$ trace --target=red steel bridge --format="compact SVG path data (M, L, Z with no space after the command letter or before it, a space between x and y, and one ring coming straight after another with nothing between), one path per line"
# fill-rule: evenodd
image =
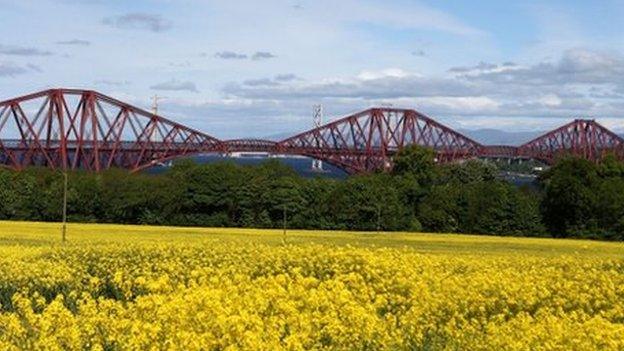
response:
M391 169L393 156L406 145L416 144L434 149L439 162L450 162L479 157L536 159L549 164L562 154L570 154L596 161L610 152L624 159L624 139L592 120L578 119L519 146L500 146L484 145L453 130L414 110L390 108L371 108L279 141L251 139L222 140L94 91L71 89L51 89L0 102L0 165L15 169L22 169L29 166L43 166L55 169L82 169L97 171L115 167L138 171L177 158L207 153L262 152L274 154L301 155L328 162L350 173L357 173Z

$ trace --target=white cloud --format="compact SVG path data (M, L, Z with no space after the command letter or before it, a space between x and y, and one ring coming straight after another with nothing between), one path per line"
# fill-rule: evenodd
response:
M378 71L363 71L355 77L358 79L363 80L372 80L390 77L397 78L402 78L407 77L411 75L416 76L416 74L407 72L405 70L398 68L391 68Z
M447 113L456 114L481 113L498 113L501 103L489 97L481 96L477 96L473 97L432 97L424 99L420 99L422 105L426 104L430 110L433 109L439 110L444 109Z
M247 59L247 55L245 54L238 53L231 51L220 51L222 52L218 52L213 55L217 58L228 60L234 60Z
M615 90L618 82L622 83L624 60L618 54L576 49L565 51L559 59L525 65L510 62L494 63L482 62L438 76L420 74L397 68L363 71L351 77L330 77L318 80L280 82L269 78L249 80L242 83L231 83L225 86L223 91L227 99L238 102L245 101L245 106L271 106L266 112L289 114L299 110L300 116L307 116L311 105L322 102L334 107L336 111L351 111L377 105L414 108L433 117L451 121L451 124L468 126L470 119L476 118L482 123L489 118L491 122L488 127L518 126L512 119L533 118L537 121L547 118L561 120L578 117L597 116L613 116L624 118L624 112L622 99ZM598 92L603 95L599 103L592 95Z
M0 75L7 77L37 73L36 79L0 79L0 87L6 98L46 86L83 86L97 81L96 89L135 97L140 106L148 107L155 88L176 92L167 95L196 103L184 105L176 100L164 102L161 111L212 134L231 133L262 135L289 129L300 130L310 125L310 109L313 104L323 103L329 116L335 117L379 104L415 108L435 118L449 121L451 125L478 119L491 122L493 128L501 121L533 117L545 125L555 120L581 116L624 118L624 74L620 49L623 39L615 35L587 36L588 32L598 33L605 28L619 28L611 18L602 18L599 25L557 10L534 11L542 16L537 24L521 10L538 6L524 5L512 6L518 13L507 14L489 13L478 4L474 5L480 17L469 17L455 7L432 2L364 0L325 0L285 3L279 0L255 1L207 1L197 0L115 3L108 1L10 1L0 10L5 28L20 28L4 40L3 47L32 57L0 56ZM65 57L64 52L46 54L47 50L70 49L69 43L86 39L94 41ZM504 24L494 33L477 21L491 20L494 15ZM256 52L278 57L256 62L250 61ZM268 121L289 121L271 126ZM165 32L155 41L154 32ZM99 18L106 18L107 26L103 26ZM94 22L92 13L101 14ZM2 60L15 59L10 65ZM521 22L522 32L515 32Z
M300 79L297 75L290 73L286 73L288 74L279 74L274 77L274 80L277 81L282 82L286 82L298 80Z
M24 65L20 65L13 62L4 62L0 61L0 77L13 77L19 75L25 74L31 72L35 72L40 73L44 71L37 65L30 63Z
M397 2L380 2L374 3L369 1L349 0L336 1L322 0L311 3L306 9L315 13L323 13L332 20L338 20L344 22L357 22L370 23L397 28L436 30L462 36L483 36L485 32L463 22L450 14L418 2L410 2L404 5ZM328 12L328 8L333 9Z
M554 94L547 94L538 99L537 101L543 105L553 107L560 106L562 102L561 98Z
M373 71L363 72L353 78L330 78L314 82L293 82L289 84L247 84L231 83L226 85L223 90L225 94L238 97L264 99L344 98L382 99L387 98L449 96L473 96L478 92L468 83L448 78L425 78L420 75L396 69L390 69L377 72Z
M57 44L60 45L83 46L87 46L91 45L91 42L87 40L75 39L71 39L73 40L58 41Z
M0 77L11 77L22 74L29 72L26 68L22 67L10 62L0 62Z
M169 30L172 26L170 21L163 19L161 15L146 13L135 12L122 15L107 17L102 20L102 24L124 29L137 29L146 30L154 32L161 32Z
M130 83L129 81L125 80L116 80L104 79L100 79L102 80L97 80L94 82L96 85L113 86L120 86L129 85Z
M43 50L31 47L0 45L0 54L6 55L19 56L48 56L53 54L49 51Z
M173 79L168 81L160 83L150 86L150 89L154 90L175 91L186 91L198 93L198 90L194 82L188 81L180 81Z
M264 51L256 51L251 57L251 59L257 61L261 60L265 60L270 59L278 57L277 56L270 52Z

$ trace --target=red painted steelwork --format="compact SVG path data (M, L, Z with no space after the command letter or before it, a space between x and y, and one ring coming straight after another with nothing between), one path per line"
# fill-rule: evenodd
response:
M543 135L518 147L517 153L520 156L537 159L547 163L552 163L556 158L566 154L570 154L590 160L596 161L603 157L608 153L611 153L623 160L623 152L624 140L619 136L593 120L577 119L569 123Z
M578 119L520 146L483 145L453 130L414 110L390 108L371 108L277 142L257 139L242 139L221 141L211 136L93 91L70 89L52 89L0 102L0 165L20 170L28 166L44 166L56 169L83 169L95 171L116 167L137 171L175 158L205 153L255 152L302 155L322 160L352 173L391 169L393 156L406 145L415 144L434 149L439 163L479 157L514 158L533 158L550 163L563 154L571 154L595 161L610 152L624 160L624 140L595 121Z
M11 168L20 169L29 166L44 166L56 169L82 169L98 171L114 167L124 168L136 171L173 158L205 152L223 151L223 145L218 139L156 115L93 91L68 89L52 89L9 100L0 103L0 163ZM15 132L14 138L6 138L6 133Z
M227 140L223 142L228 152L256 152L277 153L277 143L274 141L258 139L236 139L232 140Z
M346 117L284 140L278 143L280 150L289 153L310 156L339 166L350 173L367 172L381 169L386 170L392 167L392 156L405 145L416 144L432 148L437 152L439 162L447 162L467 158L477 157L481 144L413 110L389 108L372 108Z
M494 158L515 158L519 157L518 152L518 147L514 146L504 145L488 145L482 147L479 152L479 157Z

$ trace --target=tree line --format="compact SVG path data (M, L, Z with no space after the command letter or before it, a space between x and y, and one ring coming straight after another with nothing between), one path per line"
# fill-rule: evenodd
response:
M272 159L258 166L243 166L228 162L197 164L189 160L179 161L163 174L131 174L123 170L111 170L96 174L78 171L69 173L68 203L69 221L200 226L271 228L281 227L285 219L289 228L383 231L422 231L527 236L577 237L613 240L624 240L624 164L609 156L598 164L575 158L563 158L539 177L537 187L518 187L498 178L498 170L493 164L477 160L445 165L436 164L433 151L415 146L403 149L396 157L393 172L353 176L343 180L299 177L290 167ZM63 185L63 173L42 168L33 168L18 172L0 170L0 219L54 221L61 220Z

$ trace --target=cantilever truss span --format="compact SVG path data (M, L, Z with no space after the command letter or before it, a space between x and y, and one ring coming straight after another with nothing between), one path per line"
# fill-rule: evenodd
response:
M479 157L523 158L539 160L548 164L565 155L572 155L594 161L599 160L608 154L612 154L620 159L624 159L624 139L600 124L594 120L586 119L576 119L571 122L544 134L526 143L519 146L495 145L483 146L479 153Z
M302 155L322 160L335 165L350 173L357 173L391 169L394 155L406 145L417 144L435 150L439 163L481 157L532 158L550 163L565 153L596 161L609 152L624 160L624 140L593 120L578 119L519 146L483 145L414 110L390 108L372 108L337 120L277 142L257 139L242 139L222 141L204 133L91 90L63 89L52 89L0 102L0 165L16 169L22 169L29 166L43 166L55 169L82 169L97 171L115 167L138 171L175 158L207 153L255 152Z
M93 91L66 89L51 89L0 103L0 164L19 169L29 166L44 166L56 169L83 169L95 171L116 167L137 170L143 169L172 158L204 152L223 151L223 144L216 138L109 97Z
M530 158L534 158L549 163L561 155L568 153L591 160L598 160L610 152L622 160L624 140L619 136L598 123L594 120L581 119L577 119L569 123L524 144L518 147L518 155Z
M290 152L324 160L339 166L351 173L368 172L381 169L385 170L391 168L393 155L406 145L416 144L432 148L436 151L439 161L445 162L478 156L480 144L464 136L413 110L386 108L372 108L346 117L279 142L280 149Z

